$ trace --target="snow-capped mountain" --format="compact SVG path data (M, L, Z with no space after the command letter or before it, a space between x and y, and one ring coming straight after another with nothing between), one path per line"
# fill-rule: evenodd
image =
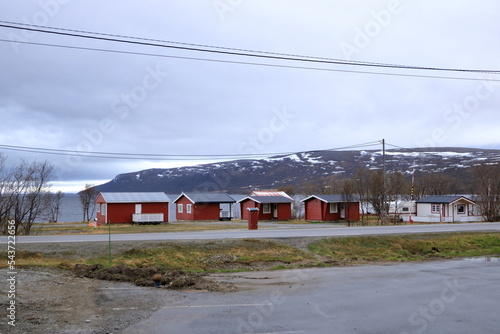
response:
M341 178L351 178L359 168L376 169L382 169L383 154L381 150L368 150L364 151L312 151L252 160L239 160L206 164L196 166L164 169L151 169L118 175L111 181L97 187L99 191L163 191L168 193L193 192L205 192L224 191L246 193L253 189L259 188L263 189L276 188L285 185L298 185L316 181L332 175L337 175ZM500 150L475 149L463 148L417 148L415 149L396 149L386 150L385 158L387 171L398 171L408 175L414 170L418 172L440 172L457 177L466 177L469 167L480 164L496 164L500 162Z

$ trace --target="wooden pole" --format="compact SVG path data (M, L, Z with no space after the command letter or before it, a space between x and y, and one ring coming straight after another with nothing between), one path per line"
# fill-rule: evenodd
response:
M383 174L383 180L382 199L382 225L386 225L387 221L386 199L386 168L385 139L382 139L382 148L383 156L382 154Z
M109 220L108 221L108 253L109 265L110 267L112 263L111 252L111 224Z

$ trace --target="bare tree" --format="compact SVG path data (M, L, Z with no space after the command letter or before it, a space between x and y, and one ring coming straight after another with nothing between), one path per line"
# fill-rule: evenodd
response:
M368 213L366 209L366 205L368 202L368 170L361 168L355 173L356 191L357 195L360 202L361 218L361 223L363 226L366 225L366 214Z
M392 201L397 200L402 193L405 188L407 188L408 182L404 178L403 174L400 172L394 172L386 174L386 193L388 201Z
M55 193L49 193L51 194L47 197L48 201L46 205L48 209L47 216L47 221L50 222L58 222L62 198L64 197L64 193L61 191L59 191Z
M35 162L29 163L23 161L8 171L3 167L1 172L0 201L0 222L2 225L1 231L6 234L6 225L8 220L13 220L16 234L21 234L29 235L33 225L36 221L42 219L46 211L46 201L48 194L48 182L52 179L54 168L47 162ZM2 158L3 164L6 158Z
M331 194L338 193L341 185L342 181L337 178L339 176L333 175L332 176L320 178L313 181L306 182L302 184L301 191L304 195L321 194Z
M16 184L21 185L17 188L19 192L14 210L14 218L17 224L22 228L25 235L30 234L31 229L35 221L43 216L46 208L43 204L47 202L47 196L50 196L48 190L48 182L53 178L54 168L47 162L34 162L30 164L22 162L14 172Z
M342 182L341 192L345 213L345 219L349 227L350 225L351 227L351 222L350 211L353 204L354 199L356 191L356 181L354 180L347 179Z
M48 210L52 195L49 190L49 182L53 179L54 167L47 162L30 162L23 161L9 169L6 168L6 157L0 153L0 233L7 234L8 221L14 221L15 233L29 235L35 222L42 221L47 215Z
M279 187L277 190L279 191L283 191L288 194L288 195L293 196L296 194L295 186L290 184L286 185L284 185Z
M458 187L457 180L452 177L439 173L426 173L420 177L416 179L415 184L415 195L417 199L425 196L432 195L445 195L453 193L456 188Z
M476 201L479 211L486 221L492 222L496 221L500 221L500 165L481 165L474 167L473 172L476 197Z
M407 182L405 181L403 175L399 172L387 173L385 180L382 170L369 170L362 168L355 173L355 182L352 186L358 195L361 206L361 221L364 226L365 222L365 211L364 204L369 203L377 217L378 222L384 223L384 218L387 217L388 205L387 206L388 201L396 199L401 193L405 187Z
M83 215L83 221L87 221L91 219L94 214L95 206L95 201L98 195L98 191L91 185L90 184L86 184L84 190L83 190L79 192L78 193L82 207Z
M378 222L384 223L384 215L386 212L386 202L384 184L384 176L382 170L374 170L368 172L368 201L372 206L374 210L377 217Z
M302 193L305 195L321 194L323 191L323 186L320 184L316 182L315 183L309 182L302 184L301 189Z
M11 217L10 214L15 202L14 197L12 193L13 189L11 187L11 177L10 173L6 169L6 156L0 153L0 218L1 234L7 234L8 221Z

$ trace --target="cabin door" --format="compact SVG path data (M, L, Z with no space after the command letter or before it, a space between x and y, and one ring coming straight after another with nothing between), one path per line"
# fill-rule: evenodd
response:
M277 204L273 204L273 219L278 219L278 208Z
M340 206L340 219L345 219L345 206L346 205L342 204Z
M135 213L137 214L141 214L142 212L142 204L135 204Z

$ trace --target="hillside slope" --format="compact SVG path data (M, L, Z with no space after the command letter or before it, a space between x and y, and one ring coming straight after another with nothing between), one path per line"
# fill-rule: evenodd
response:
M254 188L277 188L284 185L298 185L319 180L332 175L338 175L342 178L351 178L359 168L378 169L382 168L382 150L365 150L363 151L313 151L253 160L240 160L206 164L196 166L164 169L151 169L117 175L112 181L96 187L99 191L163 191L169 193L226 191L236 193L247 193ZM386 151L386 171L399 171L409 176L413 168L417 171L424 172L439 172L456 177L467 177L469 168L479 164L495 164L500 162L500 150L473 149L467 148L418 148L414 149L392 149Z

